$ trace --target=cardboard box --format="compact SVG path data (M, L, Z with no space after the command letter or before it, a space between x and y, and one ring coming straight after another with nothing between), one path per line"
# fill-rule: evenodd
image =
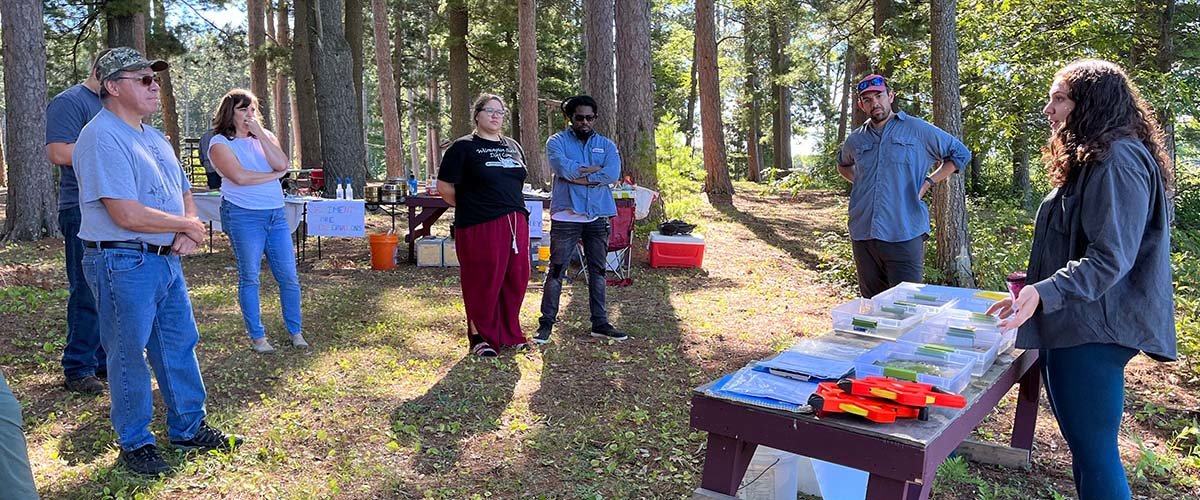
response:
M650 267L679 267L683 268L702 267L705 244L703 236L698 234L675 236L665 236L656 231L651 231L649 241L649 257Z

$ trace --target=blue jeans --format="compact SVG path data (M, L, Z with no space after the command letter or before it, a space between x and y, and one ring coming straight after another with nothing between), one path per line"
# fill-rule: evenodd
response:
M198 340L198 333L179 256L159 256L138 250L89 248L84 251L83 267L98 306L100 338L107 354L110 397L110 416L121 447L126 450L133 450L156 441L148 429L153 415L152 391L147 359L152 368L166 406L169 438L173 440L187 440L194 436L206 414L205 407L206 393L194 349Z
M1068 348L1041 350L1042 374L1051 408L1072 454L1073 477L1079 499L1084 500L1128 500L1131 495L1118 447L1118 433L1123 414L1124 380L1124 367L1138 351L1120 345L1092 343Z
M243 208L223 200L220 210L222 229L229 236L238 267L238 297L246 329L251 339L259 339L265 337L265 330L262 324L259 295L261 262L265 252L270 269L279 287L281 308L285 326L290 334L302 334L301 294L291 237L284 208L257 210Z
M586 259L588 278L590 318L593 329L608 325L606 302L606 284L605 267L610 229L608 217L600 217L594 221L585 223L552 220L551 233L551 255L542 295L540 325L551 325L556 324L559 307L563 276L576 254L577 243L582 241Z
M66 344L61 362L66 380L75 380L106 371L105 354L100 342L95 299L88 287L83 271L82 261L83 251L82 241L77 237L81 222L80 208L76 207L59 211L59 224L64 237L65 264L69 286L69 295L67 311L67 331Z
M0 490L5 498L21 500L38 498L28 457L26 443L23 433L22 411L20 404L11 391L2 373L0 373Z

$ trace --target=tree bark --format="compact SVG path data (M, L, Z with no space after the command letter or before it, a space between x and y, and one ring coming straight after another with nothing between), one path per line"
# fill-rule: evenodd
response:
M956 0L930 0L931 47L934 124L956 137L962 138L962 120L959 94L958 57L958 47L956 29ZM975 281L972 270L963 176L954 174L934 188L934 214L936 222L937 264L944 281L953 286L975 288Z
M745 10L745 21L743 25L743 42L744 54L743 61L746 73L746 82L745 97L747 114L746 118L748 135L746 139L747 159L747 180L753 182L761 182L761 176L762 162L759 144L761 134L760 125L760 114L758 96L759 81L758 74L758 59L755 49L755 39L753 26L758 22L752 6L747 6Z
M874 39L878 41L883 41L890 40L893 30L889 29L887 21L893 17L894 13L894 0L873 0L873 31ZM880 50L885 53L880 56L875 69L878 74L890 79L893 72L893 63L888 55L886 50Z
M449 52L449 65L448 72L450 87L451 135L456 138L470 133L473 127L469 86L467 40L469 19L466 0L448 0L446 9L449 28L449 36L447 40L447 48Z
M782 83L782 79L789 70L789 62L784 51L787 44L786 37L790 31L785 21L770 22L769 33L771 52L770 59L772 72L773 120L773 135L772 139L774 152L773 166L778 175L784 175L792 169L791 138L790 89Z
M836 144L840 145L843 144L847 136L848 126L848 121L851 115L850 103L852 99L850 97L854 90L853 85L853 60L855 56L853 46L847 43L847 48L844 55L844 72L842 86L842 94L839 107L839 118Z
M169 140L176 156L179 157L181 136L175 93L170 69L159 73L160 80L160 92L163 132ZM166 16L164 0L153 0L153 29L156 35L153 39L160 43L168 39L169 35L166 31ZM167 53L162 47L153 47L150 51L151 57L169 60L172 54Z
M538 78L536 24L536 0L518 0L518 46L520 97L519 108L524 119L520 122L522 148L524 149L529 183L536 187L547 188L549 184L550 177L542 160L542 145L538 128Z
M592 128L603 134L611 135L616 128L607 116L616 116L615 77L614 58L615 54L614 43L614 0L584 0L584 23L586 56L585 75L582 87L584 93L594 98L599 108L596 112L598 116Z
M650 38L650 5L646 0L617 0L615 11L616 30L622 34L616 41L617 112L621 118L617 123L618 149L622 157L624 174L630 176L637 184L657 190L657 171L655 145L655 125L651 64L652 58Z
M311 41L315 19L316 9L315 0L294 0L294 17L295 35L292 53L293 74L295 78L296 96L296 131L299 144L299 165L303 168L322 168L324 164L322 154L320 118L318 114L314 77L313 47Z
M433 106L433 110L426 118L426 166L425 177L432 178L436 175L440 164L441 155L440 146L440 113L441 105L439 93L438 80L431 72L426 91L426 99ZM434 68L438 54L432 45L426 45L427 63Z
M695 6L695 49L697 56L696 62L700 99L703 148L703 155L706 173L705 187L710 203L719 204L731 204L734 191L729 175L721 105L714 12L714 0L697 0Z
M685 144L689 149L692 148L695 132L695 108L698 92L697 72L698 50L699 39L694 34L692 58L689 75L689 93L687 99L687 109L681 129L685 136Z
M349 178L355 191L361 194L366 172L366 154L361 125L355 110L358 99L352 86L346 85L345 75L352 74L353 66L350 47L344 30L341 0L317 0L317 15L309 19L312 23L311 43L318 111L321 121L320 132L326 180L334 182L339 178ZM327 189L326 196L332 196L335 190Z
M274 89L273 93L276 127L274 131L286 156L292 159L291 134L292 108L288 73L283 66L277 65L274 72ZM275 38L279 46L285 50L291 48L290 28L288 23L290 10L288 0L278 0L277 17L277 25Z
M360 130L364 132L361 140L366 143L366 134L368 118L365 108L366 96L364 88L364 77L365 73L363 48L364 30L364 7L363 0L344 0L345 22L344 26L345 38L349 45L352 62L352 77L356 99L354 108L361 126Z
M145 17L148 7L146 0L128 0L123 2L111 3L104 6L106 18L108 47L119 47L124 46L133 47L143 54L146 54Z
M1012 193L1019 197L1022 206L1026 208L1032 208L1032 202L1029 169L1030 156L1029 145L1029 137L1027 132L1022 126L1014 135L1011 142L1012 156Z
M407 173L415 176L420 171L421 163L421 153L417 146L422 143L419 138L419 130L418 119L416 111L416 95L411 87L406 87L407 98L409 102L408 110L409 128L410 157L411 165Z
M267 53L265 49L265 3L270 0L246 0L248 18L247 33L248 45L251 57L250 72L250 79L251 91L259 98L259 111L263 114L263 126L268 129L272 128L270 108L270 97L268 89L270 78L267 65Z
M51 167L46 156L45 143L47 91L46 76L46 45L44 31L42 2L4 1L0 3L0 35L2 41L4 96L8 121L5 133L10 179L3 230L0 234L0 242L31 241L58 233L56 194Z
M403 171L399 112L396 105L397 101L396 90L391 63L391 50L388 36L386 0L371 0L377 71L381 96L382 114L384 132L386 173L387 178L400 177Z
M5 133L3 128L0 128L0 187L7 187L7 174L6 172L3 143L5 139Z
M857 104L857 90L855 86L860 79L868 75L870 71L870 63L866 54L860 50L851 46L854 49L852 71L848 86L850 105L852 109L851 120L849 127L850 131L861 125L868 119L868 115Z

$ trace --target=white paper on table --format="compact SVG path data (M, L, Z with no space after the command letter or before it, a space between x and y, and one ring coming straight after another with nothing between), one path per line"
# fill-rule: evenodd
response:
M543 231L542 227L543 221L543 201L525 201L526 208L529 213L528 221L529 225L529 238L539 238L543 237Z
M365 206L363 200L328 200L308 204L308 234L314 236L355 237L365 237Z

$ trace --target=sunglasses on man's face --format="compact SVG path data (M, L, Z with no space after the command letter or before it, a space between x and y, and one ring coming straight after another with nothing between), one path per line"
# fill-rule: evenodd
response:
M886 86L884 78L878 76L859 82L857 85L857 90L861 92L869 87L874 86Z
M575 122L593 122L598 116L594 114L588 115L576 114L572 117Z
M153 83L160 82L160 78L156 75L141 75L143 76L125 77L118 77L117 80L133 80L140 81L142 86L149 87Z

